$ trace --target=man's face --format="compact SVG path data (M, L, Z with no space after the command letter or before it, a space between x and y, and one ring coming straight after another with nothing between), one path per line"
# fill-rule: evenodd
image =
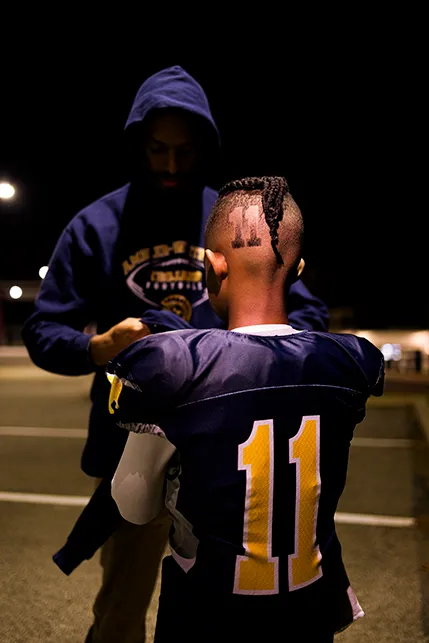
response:
M144 149L146 164L151 176L155 188L165 192L172 192L176 190L187 190L196 180L200 158L201 137L196 126L195 120L191 115L177 111L170 111L166 112L158 111L151 116L145 132L144 143Z

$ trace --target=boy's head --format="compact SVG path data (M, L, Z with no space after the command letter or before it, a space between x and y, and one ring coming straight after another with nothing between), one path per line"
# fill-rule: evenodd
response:
M222 188L207 223L205 237L207 285L211 304L217 314L224 319L228 319L228 311L231 298L243 300L269 293L274 297L285 297L289 286L298 278L304 266L301 254L303 235L303 221L301 213L290 193L287 182L283 177L248 177L229 183Z

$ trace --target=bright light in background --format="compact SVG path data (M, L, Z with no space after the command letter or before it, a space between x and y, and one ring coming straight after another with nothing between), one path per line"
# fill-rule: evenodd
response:
M401 360L402 355L401 346L398 344L392 344L386 343L381 347L381 351L383 355L385 360L388 361L392 360L397 361Z
M348 329L340 332L352 333L360 337L363 337L378 347L388 345L392 346L392 349L387 348L387 351L393 352L390 359L394 359L393 354L394 347L397 346L394 353L397 355L401 352L412 350L421 352L429 356L429 331L425 330L413 331L389 330L364 330Z
M393 355L393 348L392 344L385 344L381 347L381 351L385 360L389 361L392 359Z
M42 266L39 271L39 275L41 279L43 279L45 278L48 271L48 266Z
M9 291L9 294L12 299L18 299L22 296L23 292L21 288L18 286L12 286Z
M398 344L393 344L393 353L392 357L394 361L400 361L402 357L402 355L401 346Z
M14 196L15 192L15 188L10 183L6 182L0 182L0 199L2 199L6 200L10 199Z

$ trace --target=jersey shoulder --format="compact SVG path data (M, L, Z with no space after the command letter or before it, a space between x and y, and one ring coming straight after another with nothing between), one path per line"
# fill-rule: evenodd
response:
M328 356L335 354L337 360L343 361L345 366L353 362L355 366L363 375L367 381L370 390L370 394L379 396L383 393L384 379L384 359L380 350L366 338L347 333L315 333L321 341Z

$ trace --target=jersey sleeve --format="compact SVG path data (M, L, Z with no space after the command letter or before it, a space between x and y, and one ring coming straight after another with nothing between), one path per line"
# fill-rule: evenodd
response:
M193 363L189 348L178 331L146 337L133 343L110 362L107 368L107 376L111 384L108 407L117 425L137 433L143 432L140 425L155 422L178 403L192 381Z
M136 342L119 354L108 366L107 376L111 383L109 402L109 412L114 415L117 426L130 431L122 456L112 480L111 489L112 496L123 518L135 524L145 524L156 517L164 505L164 483L169 461L176 449L161 429L163 415L176 405L192 379L192 358L186 342L180 337L180 333L172 332L147 337Z
M383 355L379 349L365 338L345 334L335 336L353 359L366 380L368 395L381 396L384 390L384 383L385 365Z

